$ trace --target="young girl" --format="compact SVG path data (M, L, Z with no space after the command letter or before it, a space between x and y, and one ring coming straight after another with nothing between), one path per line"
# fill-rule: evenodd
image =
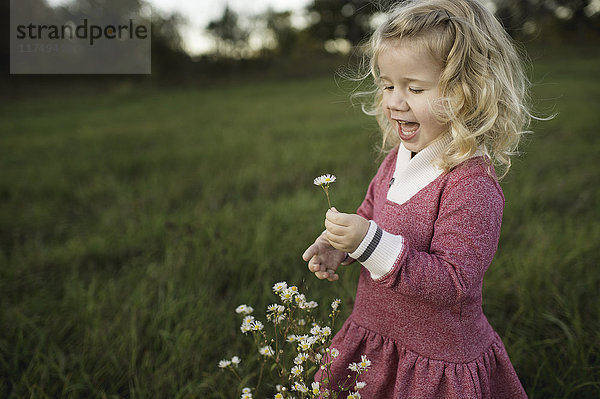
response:
M349 363L360 361L362 354L372 361L372 367L360 378L367 384L359 391L364 398L521 398L526 396L501 340L482 313L482 280L498 246L504 200L493 165L501 165L506 172L522 131L529 121L530 115L524 103L528 84L512 42L500 24L488 10L474 0L422 0L403 2L391 11L387 19L375 32L369 44L371 73L377 85L373 110L383 133L383 148L391 149L368 187L366 197L356 214L339 213L334 207L326 213L326 230L303 254L309 268L320 279L338 280L337 267L357 261L362 265L353 312L333 340L332 346L340 351L331 369L330 390L347 380ZM324 376L318 373L315 380L320 381Z

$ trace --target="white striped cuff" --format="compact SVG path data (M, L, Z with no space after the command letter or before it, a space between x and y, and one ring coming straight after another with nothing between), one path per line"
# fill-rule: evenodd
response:
M368 269L373 279L378 279L384 276L392 270L397 258L402 252L404 245L404 238L399 235L394 235L384 231L373 221L369 221L370 224L369 229L363 240L355 251L349 254L350 257L360 262L364 267Z

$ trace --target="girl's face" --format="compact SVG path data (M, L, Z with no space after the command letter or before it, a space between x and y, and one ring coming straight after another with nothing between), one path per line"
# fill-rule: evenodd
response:
M447 124L442 124L438 122L431 110L431 106L440 98L438 84L441 71L441 66L423 49L416 45L414 41L406 40L389 43L387 48L380 53L377 60L380 73L380 82L383 92L383 105L385 115L395 128L406 149L415 152L419 152L448 129Z

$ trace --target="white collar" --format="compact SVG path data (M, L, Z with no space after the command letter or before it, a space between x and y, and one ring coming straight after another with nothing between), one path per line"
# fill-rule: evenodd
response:
M393 176L393 181L387 195L387 199L398 204L402 204L410 199L418 192L433 181L444 172L442 169L434 165L433 161L443 153L452 139L450 135L444 135L420 151L411 160L411 152L400 143L397 156L396 167Z

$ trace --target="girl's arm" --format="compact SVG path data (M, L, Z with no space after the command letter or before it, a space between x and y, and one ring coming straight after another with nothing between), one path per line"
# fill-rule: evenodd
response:
M451 304L456 302L468 295L478 295L484 273L491 262L497 248L504 200L494 181L487 175L475 175L461 179L445 190L440 201L439 213L434 225L434 233L429 251L419 251L414 248L401 236L382 231L372 220L365 238L359 243L349 243L353 250L350 255L358 260L370 271L373 278L379 283L395 287L407 295L420 296L430 301ZM337 218L345 218L344 214L337 214ZM370 252L365 260L365 251Z

